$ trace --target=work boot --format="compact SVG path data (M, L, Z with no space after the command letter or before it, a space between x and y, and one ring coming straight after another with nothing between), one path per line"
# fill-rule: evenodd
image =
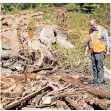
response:
M100 83L98 83L98 87L102 89L106 89L106 82L104 81Z
M98 87L101 89L106 89L106 85L104 84L98 84Z
M105 86L106 82L104 79L102 82L97 82L100 84L104 84Z

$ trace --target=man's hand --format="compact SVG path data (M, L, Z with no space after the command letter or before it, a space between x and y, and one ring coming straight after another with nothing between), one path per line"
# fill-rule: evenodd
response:
M88 52L86 51L84 55L85 57L88 56Z
M107 47L106 56L109 56L110 54L110 48Z
M106 53L107 56L111 54L110 53L108 50Z
M88 56L88 48L89 50L88 45L85 50L85 54L84 55L85 57Z

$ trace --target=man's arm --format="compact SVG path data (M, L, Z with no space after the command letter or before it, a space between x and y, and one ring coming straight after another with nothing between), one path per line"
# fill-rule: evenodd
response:
M106 42L107 50L106 54L107 53L108 55L110 51L110 43L108 33L109 32L105 29L104 28L102 34Z
M84 56L87 56L88 55L89 45L89 41L88 41L85 46L85 52Z

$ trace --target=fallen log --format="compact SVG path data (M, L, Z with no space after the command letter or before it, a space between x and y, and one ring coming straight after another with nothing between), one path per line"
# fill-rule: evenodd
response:
M56 67L52 69L52 70L47 72L46 74L51 74L55 72L59 67L60 66L56 66Z
M77 86L84 89L89 93L98 97L101 99L107 98L108 100L110 97L110 90L105 90L96 88L86 85L83 84L83 82L82 84L80 80L69 77L64 76L58 81L64 81L70 83L75 86Z
M47 86L38 91L33 92L30 94L22 98L17 101L15 101L11 103L4 107L5 110L11 109L11 108L15 107L23 102L28 100L35 96L36 95L42 92L42 90L46 90L50 87Z
M98 89L99 88L88 87L86 90L87 92L100 98L101 99L105 99L103 98L109 99L110 97L110 91L106 90Z
M66 102L70 104L75 110L82 110L84 109L80 106L78 104L68 97L66 97L64 98Z

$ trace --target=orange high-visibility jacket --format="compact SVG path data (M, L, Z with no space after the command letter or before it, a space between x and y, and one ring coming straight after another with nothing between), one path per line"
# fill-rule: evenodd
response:
M90 38L90 45L89 45L91 53L92 52L98 53L102 52L106 52L106 44L102 37L102 30L105 28L101 26L99 26L99 29L96 34L92 37L91 34L92 33L91 29L89 30Z

